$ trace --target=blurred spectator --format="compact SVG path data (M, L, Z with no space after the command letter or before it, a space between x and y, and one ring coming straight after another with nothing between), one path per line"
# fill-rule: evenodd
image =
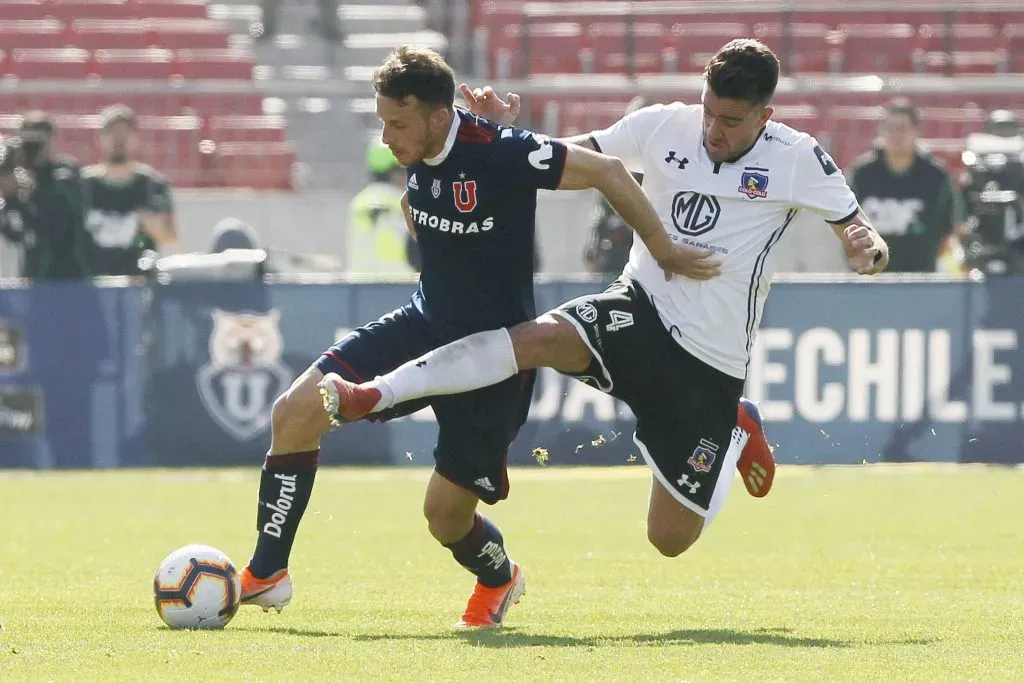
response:
M311 29L327 42L341 42L343 35L338 14L338 0L316 0L317 12L311 23ZM255 30L255 35L258 40L268 40L277 35L281 11L285 0L262 0L262 25Z
M633 241L633 231L614 210L602 195L598 197L597 218L593 226L584 255L585 264L589 272L602 274L608 277L614 277L619 275L627 262ZM623 115L627 115L652 103L642 96L636 96L628 105ZM637 182L642 183L643 175L639 173L634 173Z
M20 140L16 138L0 138L0 237L3 243L3 256L0 260L0 277L24 277L26 268L24 261L27 250L34 246L35 235L28 227L32 218L28 201L32 188L31 178L22 165Z
M866 154L854 164L849 181L865 213L890 246L890 262L886 272L935 272L941 254L958 247L957 233L963 220L962 202L950 176L936 160L917 147L920 120L918 112L907 100L897 99L888 106L880 126L882 147Z
M211 253L221 253L229 249L260 249L260 241L255 229L237 218L229 217L219 221L214 228Z
M990 113L984 132L974 133L968 136L965 151L962 157L965 167L963 182L968 218L965 225L965 237L968 267L992 274L1024 274L1024 130L1014 113L1004 110L997 110Z
M419 266L418 249L406 222L401 202L407 183L407 174L388 147L379 142L373 142L367 152L366 163L372 178L372 182L354 197L350 205L351 229L347 231L349 237L348 262L350 272L377 274L410 274L417 271Z
M19 135L21 143L22 164L31 188L22 200L17 200L16 211L21 223L20 242L24 251L22 276L40 280L64 280L88 277L90 270L88 264L88 237L85 232L85 205L79 166L72 158L56 153L53 142L55 127L49 116L42 112L29 112L23 117Z
M160 248L178 242L170 188L164 179L152 168L136 161L138 142L135 117L131 109L123 105L114 105L101 112L100 145L104 162L84 169L83 174L88 205L87 228L92 238L90 261L94 275L134 275L140 273L139 258L146 252L156 252Z

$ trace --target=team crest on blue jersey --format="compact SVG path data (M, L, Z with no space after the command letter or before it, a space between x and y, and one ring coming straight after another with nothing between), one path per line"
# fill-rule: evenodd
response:
M710 472L717 454L718 446L714 443L706 439L701 439L698 446L693 452L687 462L696 472L703 473Z
M766 190L769 180L768 176L761 172L749 171L744 171L741 177L741 182L738 191L750 198L766 198L767 194Z
M453 190L455 205L458 210L463 213L468 213L473 211L477 205L477 182L474 180L460 181L453 182ZM460 174L461 178L466 174Z
M214 309L212 330L209 342L210 361L199 370L196 380L200 399L209 413L225 431L239 441L245 441L258 435L270 425L273 399L288 388L293 372L281 362L283 351L283 340L279 327L280 311L272 310L267 313L234 313Z
M432 183L431 190L431 195L436 199L440 197L441 191L441 182L439 178L435 178Z

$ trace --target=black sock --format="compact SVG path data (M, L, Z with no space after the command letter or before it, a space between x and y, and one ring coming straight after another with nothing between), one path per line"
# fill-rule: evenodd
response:
M250 569L256 578L265 578L286 567L299 523L310 499L318 463L319 450L267 456L261 474L257 520L258 538L255 551L249 564Z
M501 532L492 522L480 514L476 513L473 526L468 534L462 539L454 543L446 545L451 551L457 562L477 576L480 583L488 587L498 587L510 582L512 575L512 564L505 550Z

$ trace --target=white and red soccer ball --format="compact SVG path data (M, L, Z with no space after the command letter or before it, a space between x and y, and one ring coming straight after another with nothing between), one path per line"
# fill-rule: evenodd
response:
M239 605L241 586L239 574L231 560L221 551L206 545L192 544L174 551L161 562L153 581L155 606L160 617L170 627L176 629L222 629L234 617Z

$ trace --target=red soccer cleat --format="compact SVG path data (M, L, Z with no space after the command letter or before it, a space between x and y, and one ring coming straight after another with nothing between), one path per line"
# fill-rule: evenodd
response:
M766 439L760 414L757 405L748 399L741 397L738 410L737 426L748 435L748 439L741 453L737 466L749 494L755 497L764 497L770 491L775 474L776 466L771 448Z
M329 373L318 384L325 411L329 414L333 427L357 421L369 414L381 399L381 392L377 389L364 384L358 384L348 381L334 373Z

